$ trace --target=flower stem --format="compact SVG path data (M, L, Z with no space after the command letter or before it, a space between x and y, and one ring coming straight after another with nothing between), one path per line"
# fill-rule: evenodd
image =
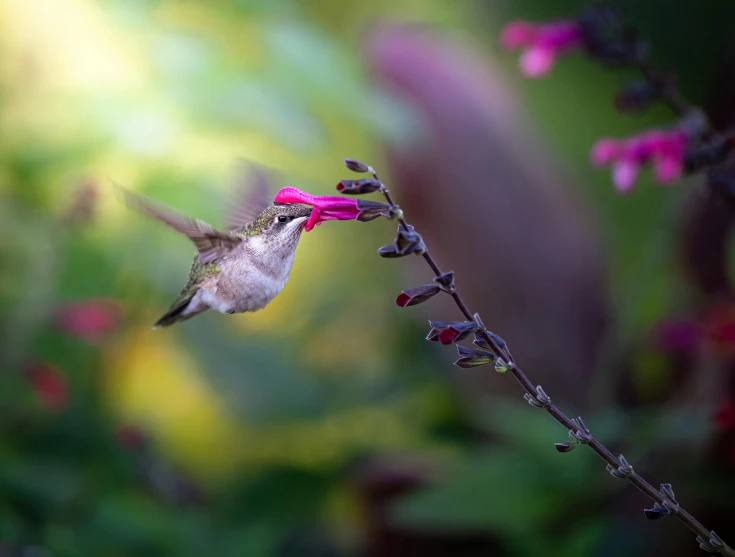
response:
M449 293L466 319L475 322L478 326L478 332L491 347L496 356L505 358L510 364L510 371L526 392L532 405L542 408L558 422L571 431L585 438L585 443L610 466L608 468L615 477L626 479L647 496L664 508L672 501L629 467L621 454L619 459L600 442L579 427L556 406L550 400L540 388L535 387L518 365L507 347L501 348L470 310L453 283ZM674 515L698 536L697 540L703 549L717 549L719 553L728 557L735 557L735 550L720 540L712 531L708 530L691 514L676 503ZM422 256L437 277L442 276L442 271L430 253L428 247ZM672 109L688 110L688 104L679 102L678 94L670 98ZM394 208L398 209L387 188L381 190L387 202ZM399 223L405 230L409 230L409 226L404 216L400 216ZM373 168L369 169L375 180L381 181Z

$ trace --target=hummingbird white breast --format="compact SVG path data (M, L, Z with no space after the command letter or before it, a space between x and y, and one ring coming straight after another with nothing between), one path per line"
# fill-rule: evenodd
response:
M205 303L211 308L223 313L231 313L254 312L265 308L282 290L287 282L294 260L295 250L300 234L294 236L294 241L285 243L278 242L274 247L274 242L258 236L248 238L241 246L223 258L219 264L221 271L214 281L202 287L201 301Z

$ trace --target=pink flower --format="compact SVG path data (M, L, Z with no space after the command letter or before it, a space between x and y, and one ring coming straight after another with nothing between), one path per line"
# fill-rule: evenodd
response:
M88 342L97 342L105 335L115 330L118 326L121 310L120 306L117 302L107 299L94 299L64 305L57 310L54 319L57 328L66 333L80 338Z
M357 201L354 199L332 196L315 196L302 191L293 187L284 187L275 195L275 203L283 204L292 203L299 203L313 206L312 212L308 220L304 225L304 230L308 232L323 221L332 220L351 220L356 218L361 211L357 207Z
M68 393L66 380L63 374L60 373L58 369L51 365L43 362L38 362L30 366L26 371L26 375L40 404L47 412L56 413L63 411L66 407L68 402Z
M581 34L578 26L575 22L567 20L561 20L552 22L538 24L525 21L514 21L505 26L501 33L500 38L501 45L508 49L523 49L520 61L520 67L523 74L528 77L539 77L547 73L560 55L580 45L581 41Z
M596 142L591 151L591 163L596 166L612 165L613 175L613 183L619 192L626 193L631 190L642 166L651 163L653 167L655 180L662 184L671 184L683 174L688 137L680 129L671 130L655 130L627 138L621 139L604 138Z

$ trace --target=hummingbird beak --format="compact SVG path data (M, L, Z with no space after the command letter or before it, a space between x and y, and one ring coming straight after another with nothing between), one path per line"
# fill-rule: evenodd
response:
M289 224L289 227L298 228L296 227L300 228L303 227L305 223L309 217L309 215L298 217L294 218Z

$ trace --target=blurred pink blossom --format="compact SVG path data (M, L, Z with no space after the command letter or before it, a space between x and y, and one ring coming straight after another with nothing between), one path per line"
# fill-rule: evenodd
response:
M67 334L78 337L88 342L96 342L117 328L120 318L121 308L118 302L108 299L93 299L84 301L67 304L58 308L54 317L54 322L57 328Z
M67 407L68 399L68 392L66 378L56 367L44 362L36 362L26 369L26 375L32 387L39 404L49 413L58 413L63 411Z
M669 184L680 178L683 172L688 138L685 133L677 129L670 130L654 130L626 138L620 139L604 138L597 141L591 150L591 163L596 166L612 165L613 184L620 193L626 193L631 190L642 166L649 163L653 165L654 176L656 181L662 184Z
M293 187L284 187L276 195L274 199L275 203L300 203L313 206L312 212L308 220L304 225L305 231L309 231L322 222L328 220L351 220L357 218L360 211L357 207L357 201L354 199L332 196L315 196L302 191Z
M549 72L558 57L562 54L580 45L581 35L578 25L574 21L564 20L538 24L519 20L507 24L502 31L500 37L500 42L503 47L510 49L523 49L520 61L520 67L523 74L527 77L539 77Z

